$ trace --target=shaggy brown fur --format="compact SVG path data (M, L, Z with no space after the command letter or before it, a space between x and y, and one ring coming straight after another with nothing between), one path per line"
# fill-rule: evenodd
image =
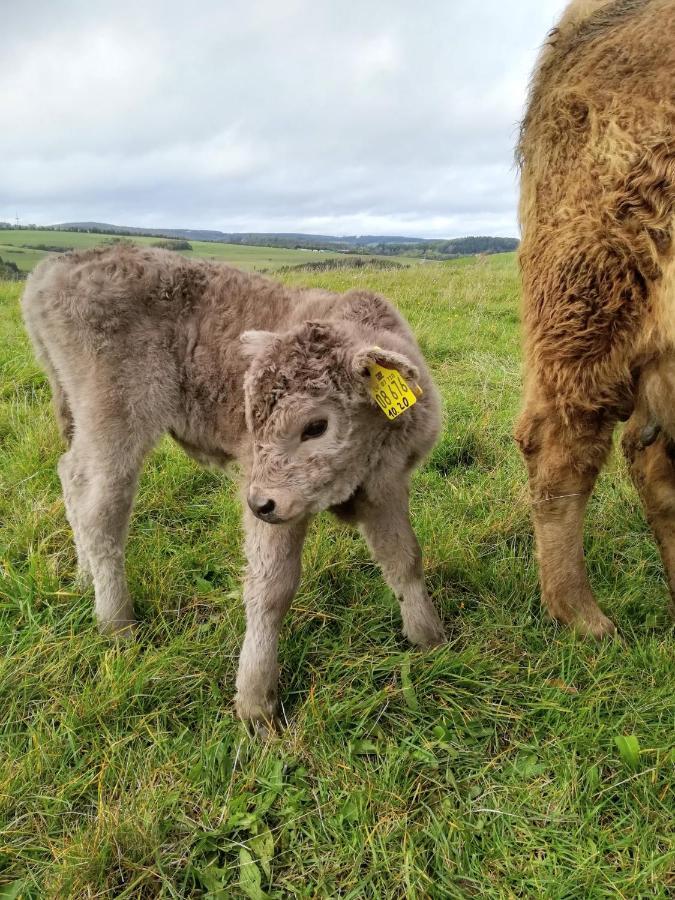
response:
M583 556L582 523L586 502L609 449L615 422L633 416L627 430L626 447L649 516L660 540L671 583L675 583L670 561L675 558L675 544L670 548L675 520L662 527L655 519L656 478L645 472L636 435L649 417L639 385L647 366L666 391L669 384L657 374L675 353L675 278L673 232L675 225L675 2L669 0L577 0L570 5L542 53L534 78L518 151L522 172L520 215L522 227L521 264L524 296L523 315L526 363L525 407L515 433L528 463L544 601L554 618L597 636L614 632L614 626L599 610L588 584ZM660 464L647 466L664 486L673 474L664 436L646 454L660 454Z
M82 576L94 580L97 619L104 630L129 633L134 616L124 571L124 544L142 458L163 433L169 432L196 460L221 465L236 458L244 472L247 573L243 592L248 622L237 678L237 708L243 719L262 722L274 717L277 694L277 642L280 625L299 583L302 543L310 516L330 508L359 524L374 555L400 601L404 633L416 645L429 646L443 641L443 628L424 588L421 555L408 515L408 483L411 470L434 444L440 427L438 396L418 347L405 321L384 298L358 289L345 294L287 289L272 281L220 265L182 258L168 252L123 247L72 254L40 264L29 280L23 299L24 318L38 355L48 373L63 434L71 446L58 463L67 514L73 530ZM390 422L369 394L369 366L374 362L396 369L424 390L416 404Z

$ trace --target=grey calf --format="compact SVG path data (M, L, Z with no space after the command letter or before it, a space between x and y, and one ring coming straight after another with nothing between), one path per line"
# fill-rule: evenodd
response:
M97 619L102 630L128 636L135 618L125 576L124 548L138 476L145 454L168 431L189 454L203 463L221 465L236 458L243 471L247 569L244 590L247 625L237 679L237 711L244 720L271 722L277 709L277 644L281 623L296 591L301 573L301 552L307 525L312 516L326 508L359 525L387 580L400 600L404 633L417 646L431 646L444 641L443 628L424 586L420 549L408 519L408 475L434 444L439 430L439 399L418 347L405 321L383 297L359 289L341 295L317 290L296 290L225 266L185 259L167 252L125 246L70 254L41 264L28 281L23 300L24 318L37 354L50 378L58 421L69 448L58 463L66 510L75 538L81 580L94 582ZM396 371L423 390L417 402L391 422L377 405L371 391L371 369L376 364Z

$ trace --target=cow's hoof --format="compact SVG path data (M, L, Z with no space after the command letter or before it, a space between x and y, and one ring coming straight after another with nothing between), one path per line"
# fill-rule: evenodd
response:
M561 625L568 626L577 634L583 637L589 637L598 640L611 638L616 635L617 629L613 622L598 608L594 610L588 610L573 616L563 616L552 614L552 618Z
M574 630L581 635L591 637L598 640L616 637L617 629L613 622L601 612L599 610L596 614L587 618L576 620L571 623Z

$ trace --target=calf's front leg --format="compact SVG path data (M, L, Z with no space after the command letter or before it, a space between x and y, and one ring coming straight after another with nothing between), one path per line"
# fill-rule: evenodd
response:
M261 522L247 510L244 514L246 567L244 586L244 600L246 616L246 631L240 657L237 679L236 709L240 718L256 726L273 725L277 711L278 661L278 638L283 619L297 590L301 572L301 556L307 522L274 525Z
M424 580L421 550L410 522L407 486L393 489L387 497L374 501L366 497L360 498L355 510L356 519L376 562L380 565L385 579L399 600L404 634L412 644L424 648L436 646L445 642L446 638L440 619L427 593Z

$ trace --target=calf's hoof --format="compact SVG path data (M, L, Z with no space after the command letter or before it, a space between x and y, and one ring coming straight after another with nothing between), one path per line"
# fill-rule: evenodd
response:
M262 699L239 692L235 699L235 706L237 714L251 736L263 740L269 740L276 732L279 724L278 715L278 707L276 699Z
M440 620L434 610L432 614L428 614L412 617L406 617L403 629L404 635L412 645L421 649L429 649L447 643L447 638Z
M93 584L93 579L91 571L78 565L74 580L74 583L76 590L86 592Z
M442 627L430 629L415 634L414 638L408 634L408 639L413 646L422 650L432 649L447 643L447 637Z
M278 727L276 723L268 723L258 720L249 720L243 723L250 737L258 741L264 742L273 741L277 737Z
M111 621L98 621L98 627L101 634L111 638L116 641L124 642L128 642L134 639L137 628L137 622L133 619L122 619Z

